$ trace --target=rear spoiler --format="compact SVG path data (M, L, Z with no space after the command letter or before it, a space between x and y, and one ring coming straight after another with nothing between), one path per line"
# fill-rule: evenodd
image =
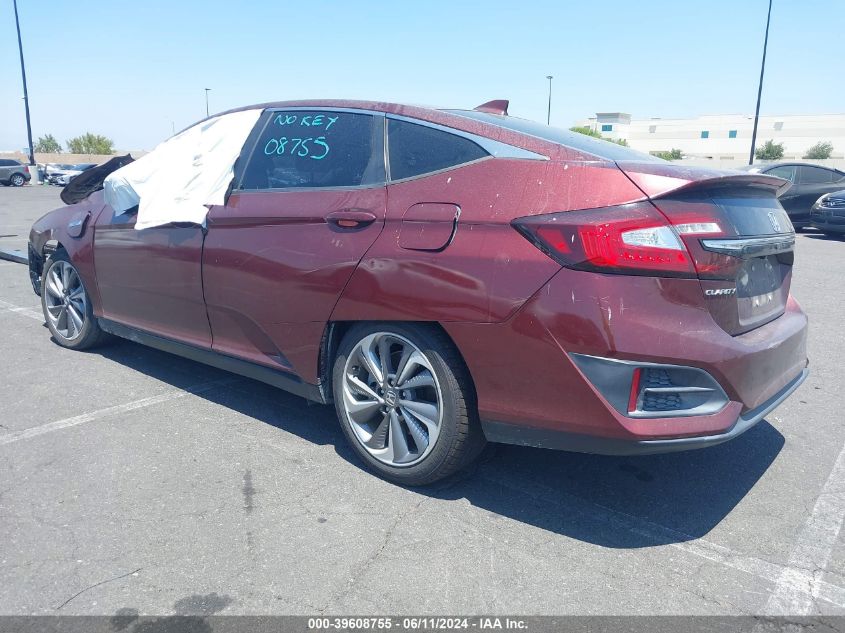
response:
M618 161L617 165L643 193L653 199L663 198L669 195L732 187L736 186L758 188L779 196L791 187L791 182L778 177L757 173L751 173L729 170L719 170L666 163L650 162Z

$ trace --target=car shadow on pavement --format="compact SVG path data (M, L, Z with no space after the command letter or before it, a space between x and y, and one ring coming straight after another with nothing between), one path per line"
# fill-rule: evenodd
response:
M727 443L704 449L670 454L630 457L603 456L512 446L500 446L472 472L452 485L445 484L441 491L429 493L440 498L465 498L477 507L565 536L609 548L639 548L692 540L704 536L724 519L755 485L781 451L786 440L769 422L763 421L743 435Z
M639 548L692 540L704 536L724 519L755 485L783 448L785 438L769 423L764 421L728 443L694 451L637 457L610 457L513 446L491 447L474 467L436 485L413 489L419 494L438 499L464 499L499 518L505 517L578 540L610 548ZM231 387L196 393L200 397L319 445L334 445L338 455L363 469L339 428L333 407L313 404L265 384L245 378L237 378ZM120 342L95 351L104 357L181 389L205 382L234 377L229 373L130 342Z

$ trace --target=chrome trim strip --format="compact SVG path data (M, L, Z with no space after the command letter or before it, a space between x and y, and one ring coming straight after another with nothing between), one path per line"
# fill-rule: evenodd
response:
M794 249L795 241L795 234L788 235L776 235L769 237L762 237L739 239L723 239L701 240L702 247L706 250L745 259L787 252Z

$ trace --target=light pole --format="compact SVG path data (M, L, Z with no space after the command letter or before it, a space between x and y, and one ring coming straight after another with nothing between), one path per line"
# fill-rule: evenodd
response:
M547 117L547 125L551 124L550 123L551 99L552 86L552 82L553 76L550 75L545 77L549 80L548 102Z
M206 108L206 112L207 118L209 115L209 107L208 94L211 89L209 88L205 88L205 94Z
M17 0L13 0L19 48L22 77L26 120L28 145L29 165L35 165L30 116L25 68L22 44L17 5Z
M772 0L769 0L769 4L762 59L755 115L754 120L750 153L749 161L749 165L752 165L755 157L755 148L761 99L767 47L770 20L772 4Z

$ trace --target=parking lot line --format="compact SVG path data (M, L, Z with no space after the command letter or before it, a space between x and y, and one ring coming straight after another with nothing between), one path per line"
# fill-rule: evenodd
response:
M787 564L779 578L774 591L766 602L763 613L767 615L811 615L817 597L826 598L829 592L827 584L820 579L826 568L845 518L845 447L843 447L815 504L800 533Z
M583 514L653 540L655 544L665 543L674 549L753 576L779 587L782 577L790 578L803 571L795 565L805 564L800 559L792 560L783 565L740 553L729 548L608 507L577 495L565 495L575 501ZM819 598L845 609L845 588L817 578L811 590L810 584L790 585L791 595L809 605ZM513 487L512 483L495 476L480 475L485 479L500 486ZM845 473L845 448L837 464ZM830 540L831 548L836 537L835 533ZM566 505L569 512L576 506ZM813 539L816 535L808 534L807 539ZM543 498L542 492L532 496Z
M164 402L178 399L191 394L197 394L205 392L240 381L240 378L234 377L206 382L182 389L175 389L162 394L136 400L53 422L0 436L0 446L5 445L82 424L113 415L151 406Z
M31 308L22 307L0 299L0 308L4 311L15 313L34 319L44 324L44 318L41 312Z

